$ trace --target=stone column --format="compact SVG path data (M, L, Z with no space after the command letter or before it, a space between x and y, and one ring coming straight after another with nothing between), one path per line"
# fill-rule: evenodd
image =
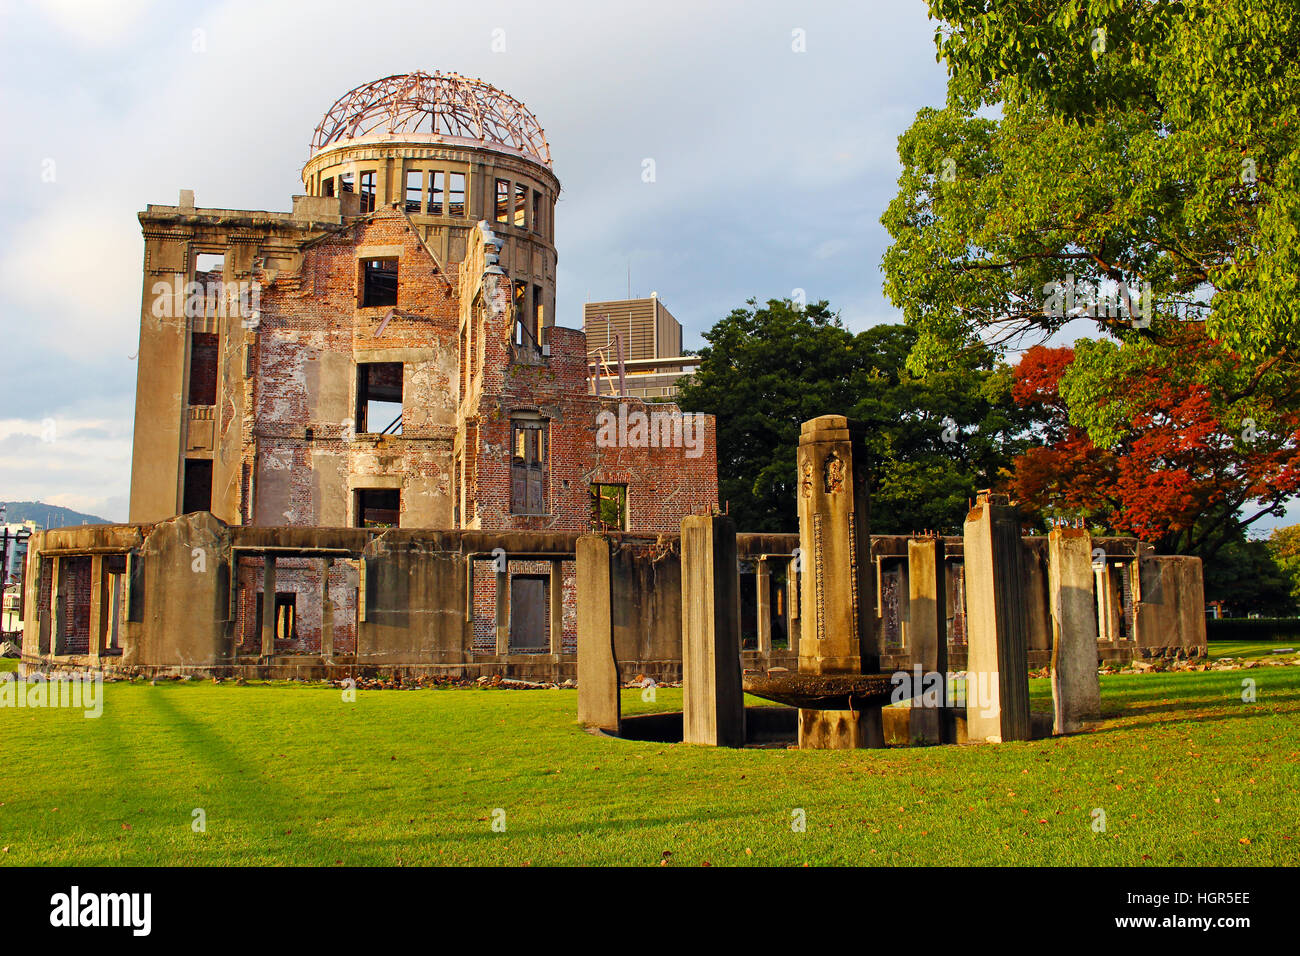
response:
M549 620L550 651L557 664L563 648L563 561L555 560L550 563Z
M324 558L323 562L322 581L322 611L320 649L322 661L327 664L331 662L334 655L334 606L330 596L329 579L333 564L333 558Z
M65 652L62 634L64 626L65 608L63 590L63 559L56 556L51 559L50 614L49 650L50 655L59 655Z
M925 678L920 688L915 687L909 722L910 739L914 743L922 742L937 743L950 739L951 735L945 733L945 708L947 700L946 672L948 668L946 610L946 575L944 542L938 536L908 541L908 587L909 603L908 648L913 669L913 681L919 671ZM931 687L938 688L927 693L920 692ZM941 675L936 679L929 675Z
M800 614L799 593L800 589L798 565L799 561L792 559L787 564L785 585L786 605L787 652L797 656L799 647L801 619Z
M756 561L755 586L756 590L757 648L760 658L769 659L772 652L772 628L771 583L769 565L765 558L761 558Z
M495 651L498 656L506 656L509 652L509 639L510 583L508 566L507 570L495 572L495 594L496 598L495 613L495 628L496 646Z
M1097 635L1093 593L1094 572L1091 563L1091 535L1083 528L1055 527L1049 533L1049 590L1052 625L1051 679L1054 705L1054 732L1071 733L1081 729L1085 718L1095 716L1100 708Z
M103 558L103 554L93 554L91 558L90 580L91 584L89 613L88 653L93 666L99 666L104 642L104 626L106 621Z
M1005 496L981 492L974 508L968 513L964 526L964 555L969 652L966 683L967 737L971 742L1029 740L1031 733L1028 691L1028 618L1023 579L1023 549L1018 515Z
M618 734L620 727L620 707L618 667L614 649L611 610L610 548L608 539L600 535L582 535L576 543L578 719L585 726L596 727Z
M274 647L276 623L276 570L274 553L264 553L262 635L262 658L268 661L275 653Z
M682 520L681 543L683 714L683 739L685 743L740 747L745 741L743 694L741 682L739 616L736 611L738 584L735 523L723 516L687 516Z
M803 423L798 450L798 509L801 557L803 563L799 655L799 672L826 675L875 673L879 666L878 624L875 605L875 573L870 551L869 510L865 466L854 457L854 445L861 443L861 430L850 427L845 416L827 415ZM859 711L800 711L800 747L832 749L883 745L883 725L879 705Z

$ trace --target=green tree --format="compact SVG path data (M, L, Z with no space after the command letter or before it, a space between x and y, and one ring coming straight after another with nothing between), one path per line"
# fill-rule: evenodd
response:
M823 414L845 414L867 425L866 453L872 476L872 530L880 534L924 529L956 531L975 492L998 481L1016 449L1015 437L1029 416L1010 401L1011 370L993 369L991 354L967 355L963 363L920 380L905 370L905 362L916 341L916 332L898 324L877 326L855 335L846 329L824 301L801 309L788 300L770 300L762 307L753 299L707 331L697 374L684 384L679 400L683 409L717 415L719 489L740 529L747 531L793 531L796 527L796 452L801 423Z
M1121 282L1131 289L1152 288L1148 301L1193 300L1206 304L1210 332L1253 363L1296 369L1300 335L1300 4L1295 0L1188 0L1176 3L1141 0L1006 0L931 0L938 50L951 72L946 107L922 110L898 143L903 169L898 193L882 220L895 240L884 257L887 293L921 334L911 362L916 369L941 365L974 341L1016 342L1057 331L1071 318L1067 310L1044 310L1058 283L1105 293ZM1075 306L1118 337L1141 336L1121 314L1095 315L1084 300Z
M1274 529L1267 543L1269 548L1278 567L1289 583L1291 596L1296 607L1300 609L1300 524Z
M1280 565L1268 542L1238 536L1218 549L1213 556L1203 559L1204 592L1207 601L1222 601L1231 616L1245 616L1255 612L1265 616L1286 616L1296 611L1296 596L1291 592L1294 582Z

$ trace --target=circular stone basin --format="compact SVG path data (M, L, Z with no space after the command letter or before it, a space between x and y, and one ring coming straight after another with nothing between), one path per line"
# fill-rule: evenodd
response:
M742 686L745 693L794 707L819 710L854 710L891 703L895 698L895 693L907 696L905 687L896 687L890 674L840 675L827 675L796 673L775 674L743 674Z

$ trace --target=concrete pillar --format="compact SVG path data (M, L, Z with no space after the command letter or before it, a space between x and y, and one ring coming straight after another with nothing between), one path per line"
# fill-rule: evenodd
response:
M1091 536L1082 528L1055 527L1049 533L1049 587L1053 637L1051 663L1051 678L1054 706L1054 732L1071 733L1081 729L1085 718L1095 716L1100 708L1096 619L1094 615L1093 584L1095 577L1091 562Z
M563 562L559 560L553 560L550 566L550 589L549 624L550 651L557 663L562 652L563 640Z
M495 617L496 654L503 657L509 653L509 626L510 596L509 591L510 583L508 570L495 572L496 594Z
M909 724L910 739L914 743L922 742L937 743L952 739L950 734L945 734L944 708L947 700L946 672L948 668L947 640L945 548L941 537L929 537L908 542L908 595L909 599L908 646L914 676L918 669L925 675L936 674L943 675L938 680L937 707L934 693L913 696ZM930 680L925 680L923 687L930 687Z
M743 746L745 739L743 695L741 683L739 615L736 611L738 584L735 524L726 516L687 516L682 520L681 543L683 716L683 742L716 746Z
M65 608L63 590L63 559L56 556L51 559L50 614L49 654L58 655L65 652L63 635Z
M1112 628L1112 622L1118 622L1114 606L1114 596L1108 564L1104 563L1100 565L1089 565L1094 578L1096 629L1100 640L1114 642L1118 635L1117 628Z
M803 423L798 450L798 510L802 567L801 623L799 649L799 672L818 674L860 674L878 672L880 652L876 608L876 582L870 547L869 508L866 466L854 456L854 446L862 443L862 433L842 416L826 415ZM881 707L873 706L860 711L800 711L800 747L832 749L884 745Z
M267 660L274 655L274 646L276 622L276 577L275 558L273 554L267 552L264 556L262 632L262 657Z
M99 665L104 642L104 625L106 621L103 558L102 554L93 554L91 558L90 580L91 584L89 613L88 654L93 665Z
M322 603L321 636L320 642L322 660L328 664L334 656L334 606L330 597L329 580L333 562L333 558L325 558L323 562L322 583Z
M792 559L787 564L785 587L786 602L787 648L788 652L797 655L799 646L801 621L799 599L800 587L799 572L797 568L799 561Z
M614 648L611 609L611 577L609 540L601 535L582 535L576 543L578 720L585 726L598 727L617 734L620 728L619 674Z
M772 619L770 570L768 560L760 558L756 563L755 583L756 587L757 647L759 655L769 659L772 652Z
M964 554L969 651L966 683L967 735L971 742L1025 740L1031 737L1028 686L1028 615L1024 592L1023 551L1018 514L1005 496L981 492L974 508L968 513L964 526Z

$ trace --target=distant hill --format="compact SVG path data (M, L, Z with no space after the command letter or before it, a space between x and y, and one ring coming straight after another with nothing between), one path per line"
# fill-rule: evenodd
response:
M7 522L14 523L30 520L34 521L44 529L55 528L85 524L105 524L110 523L107 519L93 515L75 511L71 509L40 502L22 502L6 501L7 510L5 518Z

